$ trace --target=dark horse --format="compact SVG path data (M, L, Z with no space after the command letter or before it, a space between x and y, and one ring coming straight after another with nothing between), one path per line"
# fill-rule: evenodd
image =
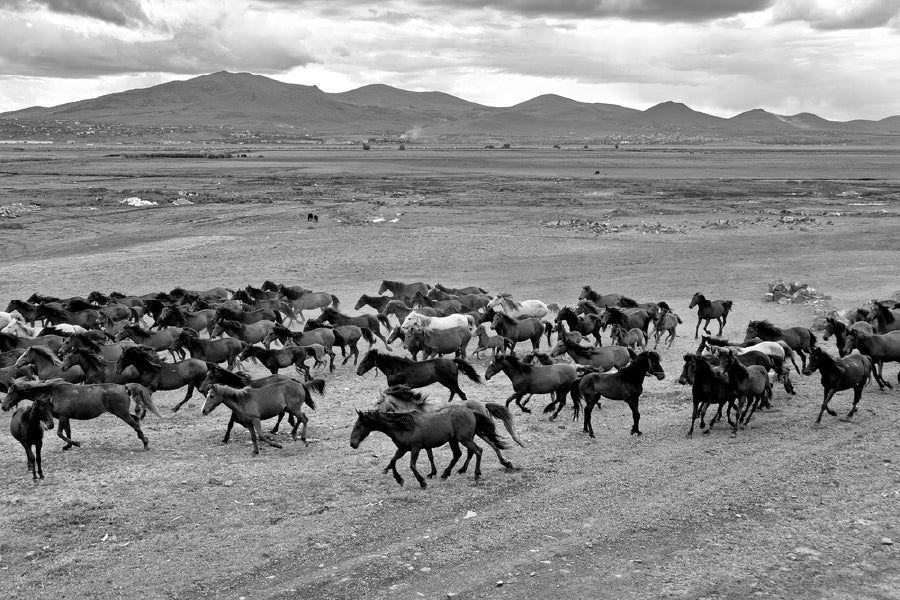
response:
M384 324L387 330L391 328L386 316L381 314L377 315L366 314L355 316L346 315L333 308L326 307L322 309L319 321L336 326L354 325L361 328L367 328L387 346L385 338L381 333L380 324Z
M883 379L883 362L900 362L900 332L895 331L887 334L868 334L862 331L850 329L844 347L845 354L849 354L854 348L858 349L859 353L869 357L872 361L874 366L873 375L881 390L886 386L892 389L892 385ZM900 382L900 373L898 373L898 382Z
M10 423L10 431L12 435L25 449L28 468L32 473L34 481L44 478L41 461L41 451L44 431L51 431L54 426L51 401L45 397L35 397L32 405L28 407L18 407L12 416ZM30 449L34 446L34 452Z
M640 414L638 409L639 399L643 389L643 382L646 375L652 375L661 381L665 376L658 353L654 351L644 351L620 370L613 373L588 373L577 381L574 388L573 399L575 406L574 418L578 417L581 397L585 399L584 430L591 438L595 437L591 422L591 415L594 405L598 403L602 397L626 402L632 411L633 423L631 434L643 435L639 428Z
M595 346L602 346L601 333L602 328L601 317L595 314L589 313L582 315L577 315L571 307L564 306L555 318L555 323L565 322L571 332L576 332L584 336L593 335L595 339Z
M461 456L460 444L466 447L468 452L466 463L459 471L464 472L472 455L476 455L475 479L479 479L482 450L474 441L475 434L484 435L500 450L508 447L498 436L492 419L462 406L454 405L437 412L421 412L417 411L403 412L357 411L358 417L351 433L350 445L355 450L372 431L381 431L391 438L397 449L389 465L397 482L402 485L403 479L396 470L396 461L407 453L411 453L410 468L422 488L426 487L425 480L415 467L421 449L432 449L449 443L454 457L441 475L441 479L446 479Z
M428 360L416 361L389 353L380 352L373 348L368 351L360 362L357 371L357 375L363 375L374 367L386 375L388 386L405 384L412 388L420 388L433 383L439 383L451 391L448 403L456 394L464 401L468 400L465 394L458 386L458 374L461 369L475 383L482 383L481 378L470 363L460 357L451 359L441 357Z
M528 340L531 342L533 349L539 349L541 336L546 334L549 346L552 329L552 325L537 318L532 317L519 320L501 312L495 312L492 321L492 326L498 334L513 341L512 347L513 351L517 342Z
M817 345L816 337L809 328L799 326L786 328L780 328L775 326L767 320L750 321L745 334L745 341L758 338L764 341L784 341L789 347L800 355L803 366L806 366L806 353L810 353Z
M857 405L861 398L863 389L870 381L873 371L872 359L862 354L853 354L843 358L836 359L818 347L811 352L809 364L803 370L804 375L810 375L818 369L821 375L821 382L824 389L824 399L816 423L820 423L823 413L827 411L832 416L836 416L836 412L828 407L828 403L836 392L853 388L854 396L852 408L848 414L847 419L851 418L857 410Z
M555 364L547 366L535 366L521 362L515 354L496 356L492 358L485 372L484 379L489 380L494 375L502 371L510 380L515 392L506 399L506 407L514 399L521 410L526 413L532 412L523 404L522 399L525 394L550 394L553 400L545 407L544 412L550 412L556 404L556 409L550 419L554 421L565 404L566 396L570 391L578 378L577 370L573 365L565 364Z
M133 366L140 374L142 384L153 392L160 390L174 390L187 386L185 398L171 409L175 412L192 397L195 388L199 386L205 377L207 370L207 362L192 358L174 363L163 362L152 348L142 345L138 345L125 349L116 364L116 373L121 373L129 366Z
M23 399L34 399L38 397L49 397L52 404L52 415L58 419L57 435L66 443L62 450L67 450L74 446L80 447L80 442L71 439L70 419L85 420L92 419L108 412L120 418L134 429L146 449L149 443L142 431L139 423L148 410L159 416L151 398L151 392L138 383L129 383L125 385L111 384L71 384L59 379L53 379L46 381L14 380L2 404L2 410L7 411ZM136 406L136 414L129 413L132 404Z
M849 330L853 329L863 331L867 333L875 333L872 325L866 321L857 321L847 325L831 315L826 318L826 323L823 335L823 340L827 341L831 335L834 335L837 348L840 357L844 357L846 353L844 349Z
M691 384L693 405L691 426L687 434L689 437L693 434L696 418L700 417L700 429L704 434L708 434L715 423L721 416L723 406L727 403L729 423L733 424L730 419L731 410L734 406L736 395L729 383L727 374L715 368L704 355L697 354L684 354L685 363L678 384ZM720 407L706 429L705 419L706 412L710 404L716 404Z
M698 339L699 328L702 321L705 321L704 326L704 331L708 334L712 334L708 329L710 320L715 319L719 326L719 331L717 335L721 336L723 329L727 322L727 317L732 307L733 302L730 300L709 300L700 292L696 292L689 303L689 309L698 306L698 321L695 330L695 339Z
M387 291L391 292L395 298L410 301L414 297L417 292L421 292L425 296L430 289L429 285L422 282L411 283L409 284L397 281L383 280L377 294L382 294Z

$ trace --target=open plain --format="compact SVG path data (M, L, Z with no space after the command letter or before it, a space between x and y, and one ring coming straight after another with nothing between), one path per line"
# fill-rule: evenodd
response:
M630 413L623 403L607 400L593 416L597 439L589 439L567 407L554 423L539 411L513 414L526 447L507 451L517 469L505 472L488 450L479 482L468 472L418 489L403 460L404 488L380 471L394 451L388 438L375 433L356 451L348 445L356 410L370 407L386 384L382 375L358 377L350 366L338 366L310 418L309 447L282 434L284 450L264 446L251 457L248 432L238 427L227 446L220 442L228 416L225 407L201 417L199 394L178 413L169 412L184 390L153 395L165 418L147 417L148 452L122 423L110 415L72 425L83 446L64 453L52 431L44 439L44 480L33 486L21 447L5 433L0 437L0 594L5 598L670 598L897 598L900 593L900 456L897 452L899 392L868 386L853 420L815 419L821 400L820 378L795 375L796 397L777 386L773 405L733 439L725 426L688 438L691 389L676 384L684 353L695 350L693 292L735 301L724 335L742 339L749 319L768 319L778 325L811 325L813 307L762 302L770 280L803 280L831 297L831 305L842 310L900 291L900 151L894 148L706 147L593 150L418 148L231 149L233 158L205 159L127 147L0 148L0 203L19 216L0 219L0 304L38 292L61 296L116 290L128 293L261 284L266 279L334 292L348 313L361 293L375 294L382 279L464 285L572 306L582 286L670 304L684 321L673 349L661 350L666 379L648 381L641 401L643 437L629 437ZM461 381L470 398L502 403L512 390L502 375L482 385ZM840 393L831 404L843 417L850 408L849 393ZM159 203L145 208L122 205L129 196ZM885 366L885 380L898 381L897 363ZM444 387L426 388L433 400L447 397ZM320 214L319 223L307 224L307 212ZM481 374L488 360L471 359ZM450 457L438 450L439 469Z

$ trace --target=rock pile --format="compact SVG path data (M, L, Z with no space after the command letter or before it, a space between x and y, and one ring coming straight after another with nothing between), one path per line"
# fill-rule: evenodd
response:
M805 283L797 281L791 282L785 282L781 280L777 280L769 284L769 291L764 295L763 300L769 302L777 302L781 304L803 304L817 306L827 306L832 297L824 294Z
M563 227L601 234L609 234L633 231L645 234L669 234L684 233L683 228L655 223L625 224L627 223L614 224L609 221L593 221L583 218L577 217L569 220L561 220L544 222L543 227Z
M0 206L0 217L7 218L16 218L26 213L33 211L38 210L40 206L34 205L25 205L22 203L12 203L14 204Z

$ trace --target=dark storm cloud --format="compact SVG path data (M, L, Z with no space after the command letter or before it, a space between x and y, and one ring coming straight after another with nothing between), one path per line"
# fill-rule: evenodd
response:
M776 8L774 16L776 22L803 21L809 24L812 28L822 30L865 29L888 26L900 22L900 4L895 0L867 0L848 3L837 9L827 9L812 3L799 0L782 0Z
M87 17L117 25L123 26L147 22L147 16L141 7L139 0L118 0L114 1L106 0L0 0L0 9L9 9L17 11L26 8L42 7L54 13Z

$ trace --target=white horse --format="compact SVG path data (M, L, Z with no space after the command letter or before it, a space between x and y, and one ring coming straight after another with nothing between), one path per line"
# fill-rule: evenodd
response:
M36 332L35 329L26 324L23 320L19 320L14 318L4 326L0 328L0 333L14 335L18 337L31 338L35 337Z
M0 330L5 329L11 322L15 320L24 322L24 318L19 312L14 310L10 312L0 311Z
M474 317L457 313L442 317L432 317L423 315L416 312L410 312L401 325L402 330L407 331L414 326L422 328L426 330L444 330L456 327L465 327L470 329L474 327Z
M509 295L505 295L501 294L492 299L487 305L487 308L491 308L496 312L502 312L514 318L518 318L524 316L542 319L552 312L559 312L559 307L555 303L549 305L539 300L533 299L525 300L520 302L512 299Z

